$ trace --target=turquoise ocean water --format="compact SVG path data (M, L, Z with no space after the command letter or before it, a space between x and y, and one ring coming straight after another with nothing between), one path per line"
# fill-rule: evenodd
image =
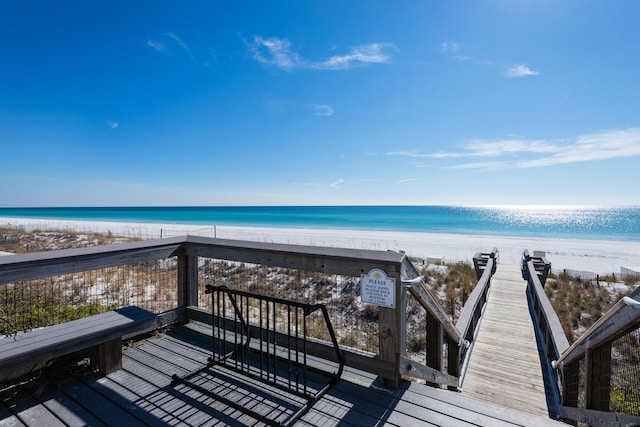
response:
M83 220L152 223L208 225L350 229L380 231L399 231L512 236L526 236L605 240L640 241L640 207L595 208L591 207L530 207L526 206L504 207L407 206L332 206L288 207L66 207L44 208L0 208L0 217L12 217L60 220Z

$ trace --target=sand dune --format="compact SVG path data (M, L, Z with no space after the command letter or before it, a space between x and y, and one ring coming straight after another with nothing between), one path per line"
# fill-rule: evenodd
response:
M146 238L156 238L190 234L221 238L280 243L380 250L405 251L408 255L420 258L440 258L446 261L470 261L476 252L486 252L497 246L500 252L500 263L518 264L523 250L545 251L554 271L566 269L604 274L619 273L621 266L640 266L640 243L636 242L496 236L409 232L369 231L358 230L216 226L85 221L43 220L20 218L0 218L0 225L22 226L26 229L61 229L85 232L106 232Z

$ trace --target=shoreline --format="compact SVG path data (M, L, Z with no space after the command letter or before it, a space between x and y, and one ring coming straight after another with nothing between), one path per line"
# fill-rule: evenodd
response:
M559 272L565 269L580 272L588 272L596 274L619 274L621 266L632 267L640 265L640 242L543 238L415 232L376 231L333 229L251 227L218 225L206 226L202 225L66 220L0 217L0 226L19 227L29 230L42 229L106 233L146 239L177 236L187 234L228 239L317 246L328 246L358 249L404 251L409 256L424 259L441 259L448 262L464 261L471 262L475 252L488 252L494 247L498 247L501 264L519 264L523 250L546 252L547 260L551 262L553 272Z

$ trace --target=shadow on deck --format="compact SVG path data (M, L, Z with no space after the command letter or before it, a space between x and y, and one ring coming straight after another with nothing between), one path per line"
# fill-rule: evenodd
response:
M239 426L265 424L185 385L171 386L171 376L176 373L185 374L203 366L210 355L210 338L198 324L174 327L130 342L125 351L123 369L101 378L86 365L60 365L44 370L35 381L4 391L0 405L0 425L52 426L109 425L127 426L140 425L194 425ZM299 426L376 426L380 425L413 426L444 426L475 425L498 426L536 426L562 424L465 397L456 393L403 380L398 390L381 389L375 376L347 368L340 381L294 425ZM263 392L258 385L243 380L235 373L216 368L214 372L205 372L202 384L240 402L258 412L275 414L292 410L286 396Z

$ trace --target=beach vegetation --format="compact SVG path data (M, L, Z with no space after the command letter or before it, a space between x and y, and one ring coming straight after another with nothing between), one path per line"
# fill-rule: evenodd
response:
M118 243L140 240L138 237L127 237L117 236L112 233L88 233L66 230L41 230L39 229L28 231L21 227L16 227L2 226L0 229L0 251L17 254L83 247L97 246Z
M108 311L119 307L112 305L106 305L96 302L74 305L66 304L54 295L39 295L34 298L25 299L23 295L15 290L7 291L2 296L7 305L18 306L13 316L9 316L5 309L0 310L0 336L5 336L12 335L18 332L29 330L42 326L43 322L52 323L49 319L55 319L55 323L61 323L90 316Z
M615 274L607 276L598 276L593 279L585 279L577 275L573 275L566 271L555 273L550 273L545 286L545 292L551 303L558 317L569 342L572 343L622 297L629 294L633 290L633 286L617 286Z
M423 268L421 273L425 281L434 292L440 303L455 324L457 320L461 310L478 281L473 265L467 262L456 262L454 263L446 263L442 265L428 265Z

